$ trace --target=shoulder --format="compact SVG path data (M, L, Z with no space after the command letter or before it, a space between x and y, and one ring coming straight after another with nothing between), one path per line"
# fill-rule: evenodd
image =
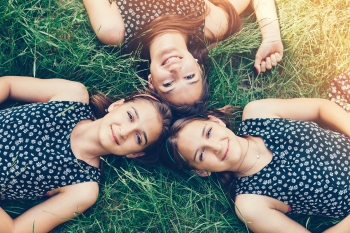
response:
M74 81L60 79L62 82L62 84L65 84L60 93L54 96L49 100L51 101L73 101L80 102L88 104L89 102L89 94L84 84Z

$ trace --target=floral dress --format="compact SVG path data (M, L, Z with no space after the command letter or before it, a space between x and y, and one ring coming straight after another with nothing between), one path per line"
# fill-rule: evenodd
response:
M144 32L143 29L146 26L152 21L158 17L164 15L169 14L188 15L194 12L198 12L195 16L201 15L205 13L205 4L204 0L147 0L115 0L119 9L121 15L124 21L125 29L125 42L127 43L132 40L135 36L139 35ZM195 44L198 40L198 38L193 38L193 37L189 39L189 44ZM204 20L202 26L198 30L204 34Z
M273 152L273 156L272 161L261 170L255 174L244 177L238 177L235 185L236 195L243 194L255 194L268 196L279 200L291 206L294 213L312 215L321 215L338 218L342 218L348 215L350 211L350 186L349 182L350 174L350 139L342 134L321 128L316 123L278 118L259 118L255 119L247 119L240 124L239 130L237 135L248 135L261 137L264 141L266 147Z
M59 187L85 182L98 182L100 177L100 170L76 158L73 153L70 146L70 135L75 125L81 120L93 118L92 112L89 105L78 102L56 101L41 103L35 103L7 109L0 111L0 199L28 199L38 197L42 197L46 192Z

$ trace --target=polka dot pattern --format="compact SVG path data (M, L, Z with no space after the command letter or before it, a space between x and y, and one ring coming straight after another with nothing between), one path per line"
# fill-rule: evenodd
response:
M122 17L124 21L125 29L125 42L127 43L141 33L143 33L143 28L156 18L164 15L169 14L188 15L194 12L198 12L195 16L201 15L205 13L205 4L204 0L120 0L114 2L118 3L117 4ZM193 44L197 42L198 38L193 37L189 39L189 44ZM204 20L202 26L199 30L204 34Z
M350 202L350 189L349 185L350 169L350 139L342 134L321 128L315 123L278 118L264 119L248 119L242 122L237 135L243 135L260 136L264 141L267 148L273 152L273 156L272 161L259 172L250 176L238 178L235 187L237 195L242 194L256 194L268 196L279 200L291 206L294 213L312 215L322 215L337 218L342 218L349 214Z
M350 69L338 76L333 79L330 85L329 100L330 100L336 103L349 113L350 113Z
M77 102L59 101L42 103L35 103L7 109L0 111L0 199L26 199L43 196L47 192L53 189L64 186L83 182L94 181L99 181L100 173L99 169L89 165L83 161L75 158L70 147L70 134L76 124L80 121L86 119L94 119L89 105Z

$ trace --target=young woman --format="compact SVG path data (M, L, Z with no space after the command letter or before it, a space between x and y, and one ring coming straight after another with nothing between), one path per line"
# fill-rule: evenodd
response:
M98 37L103 43L116 45L127 44L128 50L136 50L141 44L143 49L141 54L150 61L149 87L155 91L161 97L166 99L176 107L180 107L184 105L203 104L208 100L207 85L201 66L206 56L206 41L213 43L224 39L238 31L241 25L239 16L252 2L261 31L263 40L256 54L255 67L259 73L271 68L281 61L283 54L283 48L274 0L194 0L160 1L150 0L142 1L134 0L130 1L98 0L84 0L92 27Z
M171 118L171 113L168 107L152 96L145 94L136 95L129 98L113 102L104 96L92 96L91 101L95 112L95 116L89 105L89 96L87 90L81 83L60 79L40 79L28 77L7 76L0 78L0 103L7 99L11 99L34 103L6 109L0 111L0 177L1 199L29 199L46 196L50 198L30 209L15 219L11 218L4 210L0 208L0 232L46 232L81 213L94 204L98 196L98 184L100 176L100 156L108 154L124 155L129 158L138 158L145 162L157 160L154 150L158 146L159 142L158 138L166 135L170 126Z
M235 201L235 208L237 216L254 232L310 232L305 228L284 214L291 212L299 214L320 215L344 219L334 226L330 228L325 232L348 232L350 228L350 205L349 201L350 191L349 179L350 175L350 115L339 106L331 101L322 99L265 99L251 102L244 109L241 123L236 135L226 126L225 119L213 116L188 118L176 121L170 131L170 137L167 141L166 148L172 164L183 169L191 169L201 176L207 176L216 171L229 187Z

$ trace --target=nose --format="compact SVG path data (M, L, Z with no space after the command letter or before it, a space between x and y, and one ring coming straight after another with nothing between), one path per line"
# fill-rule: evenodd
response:
M222 150L222 146L220 142L221 141L207 140L206 144L207 148L213 151L213 153L217 155L220 154L221 148Z
M123 140L126 140L130 134L131 134L135 131L136 127L134 124L130 124L126 126L121 126L120 129L120 135L122 139L123 137Z
M169 72L173 73L177 73L181 71L182 67L180 63L178 62L171 64L171 66L169 66Z

